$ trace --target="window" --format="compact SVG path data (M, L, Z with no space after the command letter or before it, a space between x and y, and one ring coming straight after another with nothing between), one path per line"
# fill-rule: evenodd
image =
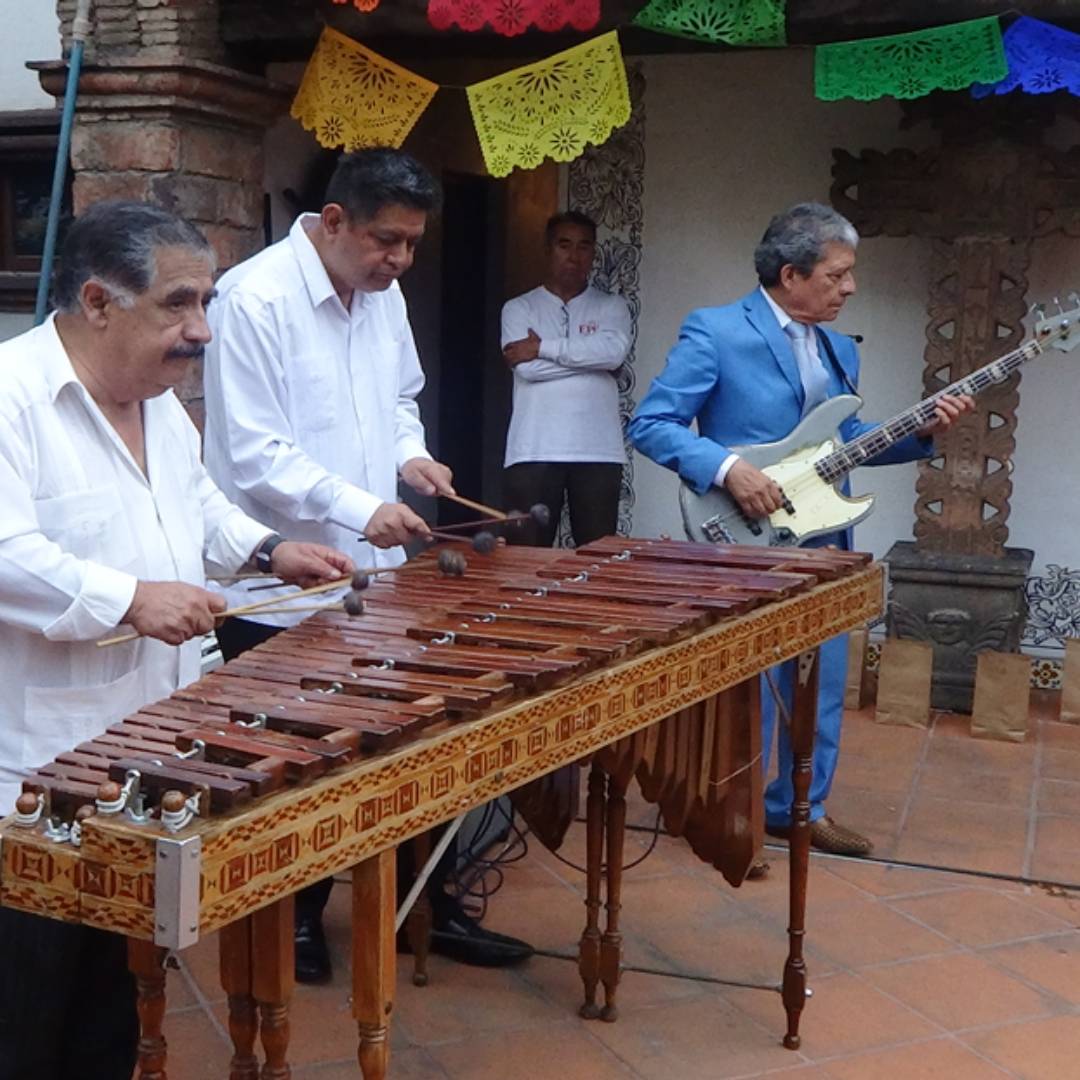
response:
M43 248L59 127L59 112L54 110L27 110L19 112L0 113L0 311L33 311ZM71 213L71 180L69 172L62 208L61 233Z

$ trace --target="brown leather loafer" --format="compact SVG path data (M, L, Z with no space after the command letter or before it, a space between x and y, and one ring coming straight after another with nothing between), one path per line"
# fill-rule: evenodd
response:
M862 857L870 854L873 848L872 842L860 834L837 823L827 815L811 823L810 830L810 838L811 846L827 853ZM765 831L768 835L783 839L790 839L791 826L775 826L766 824Z

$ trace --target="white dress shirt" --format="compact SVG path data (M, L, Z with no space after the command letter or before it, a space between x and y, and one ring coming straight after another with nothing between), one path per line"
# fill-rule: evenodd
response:
M761 286L760 291L776 317L781 330L787 335L787 326L794 320L773 298L765 288ZM814 363L824 370L821 360L818 345L818 335L813 332L814 327L810 324L810 332L805 339L805 346L809 362ZM714 486L723 486L728 472L739 458L738 454L730 453L719 466L714 482ZM805 386L807 381L800 366L800 376L803 380ZM799 357L795 356L799 363Z
M517 364L513 369L513 402L504 465L537 461L624 463L625 454L615 372L625 360L631 344L632 322L625 300L590 286L566 303L542 285L505 303L502 312L501 346L527 337L531 328L541 337L538 359Z
M172 392L143 402L147 476L78 380L51 318L41 326L0 345L0 629L0 684L4 688L0 719L0 816L11 810L24 773L102 732L106 727L200 676L200 642L196 639L179 648L146 638L104 649L94 643L115 630L132 602L137 581L180 581L204 585L204 560L218 572L232 573L245 563L268 530L228 503L199 462L199 435Z
M392 566L405 560L402 548L375 549L360 536L380 504L397 501L398 469L411 458L429 457L415 399L424 382L402 294L396 283L383 292L354 292L349 310L344 307L303 225L319 220L315 214L298 217L286 238L224 274L208 316L213 334L205 370L206 425L204 454L208 471L230 499L289 539L319 542L342 550L362 566ZM304 616L252 614L249 618L271 625L293 625ZM253 600L242 582L225 592L231 606ZM269 589L255 595L261 600L278 594Z

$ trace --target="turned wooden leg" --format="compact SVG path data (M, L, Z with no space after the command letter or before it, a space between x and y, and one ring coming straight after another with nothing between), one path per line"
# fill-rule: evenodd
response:
M789 954L784 968L782 997L787 1015L787 1032L783 1041L787 1049L798 1049L801 1041L798 1030L801 1014L806 1000L807 972L803 951L810 845L810 806L809 797L816 723L819 676L819 650L813 649L797 657L790 735L792 748L794 798L789 849Z
M406 931L409 943L414 959L412 981L415 986L426 986L429 980L427 966L432 930L432 910L427 888L425 884L406 919ZM414 865L417 874L424 868L431 854L431 833L425 832L413 838L412 845Z
M601 1019L611 1022L617 1019L616 993L620 977L622 953L622 937L619 924L626 813L625 783L615 776L611 776L608 782L606 828L607 836L606 887L606 924L600 947L600 970L605 992L605 1005L601 1013Z
M162 1026L165 1009L165 965L166 950L146 941L128 938L128 967L136 979L137 999L136 1004L140 1025L138 1048L137 1074L138 1080L166 1080L166 1041L163 1035Z
M244 917L223 928L219 935L219 960L221 984L228 1001L228 1025L233 1048L233 1055L230 1063L229 1080L258 1080L259 1064L254 1051L258 1028L258 1019L255 999L252 993L252 931L250 917Z
M251 976L252 994L258 1007L261 1039L265 1058L260 1080L289 1080L292 1072L287 1062L289 1036L289 1006L294 986L294 897L290 895L251 914Z
M364 1080L386 1080L389 1060L390 1016L392 1011L396 972L395 937L396 893L396 863L394 849L368 858L353 869L352 904L353 1015L357 1022L359 1037L358 1060Z
M586 924L579 943L579 971L584 987L584 1001L578 1013L585 1019L596 1019L601 1015L596 1001L596 993L600 978L601 937L599 927L599 917L604 835L604 817L606 776L600 767L594 763L590 769L586 810Z

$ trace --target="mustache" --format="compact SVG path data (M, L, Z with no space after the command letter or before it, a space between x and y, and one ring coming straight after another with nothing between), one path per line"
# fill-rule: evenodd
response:
M166 354L166 360L184 360L203 359L205 352L205 345L194 344L192 345L179 345L169 350Z

